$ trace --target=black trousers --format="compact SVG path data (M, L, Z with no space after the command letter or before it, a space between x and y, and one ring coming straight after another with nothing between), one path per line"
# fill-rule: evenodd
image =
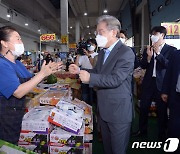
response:
M157 106L158 126L158 136L160 140L165 139L166 135L167 125L167 119L168 121L167 114L167 103L163 102L163 101L161 98L161 94L159 90L157 89L156 82L156 78L152 78L152 80L148 82L151 82L151 86L148 90L142 89L142 95L140 103L140 111L139 124L139 128L141 133L147 133L148 123L148 115L150 106L152 101L155 101Z

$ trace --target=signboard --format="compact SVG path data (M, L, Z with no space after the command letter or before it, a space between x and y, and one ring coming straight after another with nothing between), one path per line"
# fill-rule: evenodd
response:
M77 45L75 44L69 44L69 48L74 49L78 48L77 47Z
M161 26L164 26L167 30L167 35L180 35L180 24L178 23L161 23Z
M68 35L62 35L61 38L61 43L66 44L68 43Z
M56 36L54 32L53 34L42 34L40 37L40 41L52 41L56 40Z
M164 26L167 30L167 35L165 37L165 42L170 45L176 47L178 49L180 49L180 23L161 23L161 26Z

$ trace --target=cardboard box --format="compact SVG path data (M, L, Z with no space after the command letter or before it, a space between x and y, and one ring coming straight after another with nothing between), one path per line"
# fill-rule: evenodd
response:
M47 91L44 95L41 96L39 100L40 102L40 104L49 105L54 105L55 106L60 100L61 99L66 95L67 95L68 92L66 91L58 91L51 90Z
M49 122L52 123L57 126L61 126L62 127L68 131L70 131L77 134L79 131L81 127L83 122L83 118L82 118L75 116L73 115L75 114L70 114L71 112L70 113L56 108L53 108L50 113L50 115L48 119Z
M87 125L85 125L85 132L83 133L88 134L94 133L93 132L93 122L91 120L91 123Z
M92 143L84 143L83 154L92 154Z
M49 149L48 145L38 145L30 144L28 145L19 145L19 146L24 148L27 149L28 149L34 152L40 154L44 154L42 153L47 154L49 153Z
M84 142L87 143L92 143L93 139L93 134L84 134Z
M61 147L55 146L50 146L50 154L62 154L60 153L65 154L83 154L83 149L76 148L65 146Z
M50 134L50 145L53 146L64 146L64 145L72 147L76 147L81 148L79 147L83 148L84 138L84 125L80 130L80 131L77 135L73 133L68 132L58 127L55 128Z
M38 144L42 145L46 145L45 144L47 145L49 142L49 134L42 134L31 132L22 132L21 131L19 140L18 144L31 144L40 145Z
M24 115L22 123L22 128L20 128L24 131L30 131L42 133L48 133L52 127L52 126L48 121L48 117L52 108L53 107L45 106L38 106L40 107L36 107L32 109Z

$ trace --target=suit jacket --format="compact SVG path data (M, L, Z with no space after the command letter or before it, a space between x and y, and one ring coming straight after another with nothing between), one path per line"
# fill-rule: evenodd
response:
M131 122L132 118L132 93L131 84L132 76L134 65L134 61L135 57L133 52L130 48L125 45L120 41L118 41L118 42L114 47L110 53L104 64L103 65L104 55L104 51L102 50L99 52L98 59L97 63L94 69L90 70L89 69L90 75L90 81L89 83L90 87L97 87L98 89L97 91L98 105L101 118L105 121L115 123L127 123Z
M166 44L165 44L162 49L159 55L157 56L156 57L156 84L159 91L163 90L162 89L162 85L165 73L168 66L169 59L171 55L171 54L177 49L173 47ZM143 91L144 92L148 92L148 89L151 88L151 84L150 80L152 80L153 71L154 63L154 54L153 57L151 59L150 63L148 63L147 58L147 50L146 48L143 54L143 57L140 63L141 68L146 69L146 72L143 81L142 85Z
M179 116L180 102L180 94L176 92L176 87L178 79L178 77L180 73L180 50L176 50L178 51L175 51L172 55L171 59L169 61L169 65L166 72L163 83L162 93L168 95L168 104L171 110L172 109L176 110L176 108Z

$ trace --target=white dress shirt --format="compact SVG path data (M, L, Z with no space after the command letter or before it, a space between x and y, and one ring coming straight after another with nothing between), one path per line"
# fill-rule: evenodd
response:
M164 43L160 46L159 47L159 52L157 53L154 52L154 61L153 74L153 75L151 76L156 77L156 62L157 64L156 56L158 56L159 55L161 51L164 46L165 43Z

